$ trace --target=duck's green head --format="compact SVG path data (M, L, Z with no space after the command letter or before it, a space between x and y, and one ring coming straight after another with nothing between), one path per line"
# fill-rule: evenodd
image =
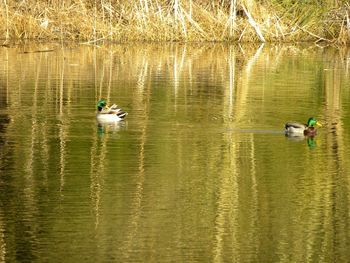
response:
M322 126L321 123L320 123L313 117L312 117L308 119L307 126L310 127L318 126L320 127Z
M99 111L103 110L101 109L107 105L107 103L105 99L100 99L97 104L97 108Z

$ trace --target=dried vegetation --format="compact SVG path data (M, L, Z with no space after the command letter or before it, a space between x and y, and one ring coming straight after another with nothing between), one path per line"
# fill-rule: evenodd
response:
M223 0L219 1L209 0L136 0L132 1L122 0L59 0L40 1L28 0L16 1L2 0L0 7L0 37L6 41L14 39L42 39L49 40L53 39L85 41L89 43L95 43L101 40L109 40L122 42L131 41L211 41L270 42L310 41L343 44L350 44L350 6L347 0L329 0L325 1L317 0L300 1L288 0Z

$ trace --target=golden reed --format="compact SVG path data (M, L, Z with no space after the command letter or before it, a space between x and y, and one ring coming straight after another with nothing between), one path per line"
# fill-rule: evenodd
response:
M104 0L53 0L41 1L27 0L19 1L1 0L0 9L0 38L5 40L24 39L38 39L51 40L55 39L84 41L90 43L95 43L101 40L108 40L121 42L134 41L223 41L246 42L274 42L311 41L327 43L344 44L350 44L350 6L346 0L330 0L320 1L312 0L307 2L287 0L220 0Z

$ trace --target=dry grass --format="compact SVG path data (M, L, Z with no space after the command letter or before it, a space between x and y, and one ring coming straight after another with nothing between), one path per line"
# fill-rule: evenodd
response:
M310 41L346 44L350 44L350 7L347 2L338 1L334 4L310 5L273 0L269 1L237 0L206 1L194 0L139 0L135 1L111 0L68 0L36 1L30 0L14 1L2 0L0 7L0 38L8 40L13 39L42 39L49 40L54 39L86 41L90 43L94 43L100 40L108 40L124 42L129 41L239 41L243 42Z

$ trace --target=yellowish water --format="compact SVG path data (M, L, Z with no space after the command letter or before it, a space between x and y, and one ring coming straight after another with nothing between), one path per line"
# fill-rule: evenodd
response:
M236 46L203 43L190 45L172 44L141 44L90 46L43 44L30 44L0 50L0 262L309 262L346 262L350 257L349 223L350 181L349 174L350 110L349 51L310 46ZM130 112L125 121L116 125L98 124L95 117L96 102L101 96ZM288 138L282 133L286 121L305 122L311 115L324 124L315 138Z

